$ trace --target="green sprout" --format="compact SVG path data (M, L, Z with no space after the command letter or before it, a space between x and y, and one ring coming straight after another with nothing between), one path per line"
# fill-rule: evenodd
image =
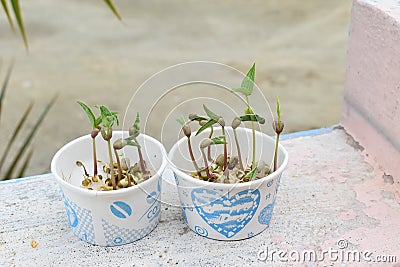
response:
M281 120L281 119L280 100L278 96L277 101L276 108L277 116L277 120L274 120L272 125L274 130L276 134L275 150L274 155L274 169L272 170L276 171L277 167L278 151L278 147L280 135L282 132L284 128L284 124Z
M132 146L136 146L138 151L139 159L142 173L144 174L148 174L149 173L146 167L143 157L141 149L141 147L138 143L137 138L139 136L140 132L140 116L138 112L136 118L136 119L133 125L129 130L129 135L130 135L127 139L128 143L127 144Z
M208 121L207 118L199 116L196 114L189 114L189 119L192 121L198 121L199 125L202 126ZM213 160L211 154L211 149L212 148L208 147L207 152L207 156L209 161L212 162ZM208 138L212 138L214 132L214 128L213 125L210 125L209 128L210 128L210 132Z
M210 172L206 155L204 151L204 149L211 146L212 145L224 144L226 146L226 140L225 136L219 136L209 139L211 138L206 138L202 140L200 144L200 148L203 158L205 166L205 169L208 180L212 179L214 174L212 175Z
M111 179L113 190L117 190L117 183L114 172L114 168L112 152L111 145L112 132L112 128L114 125L118 126L119 124L118 118L117 116L118 112L111 112L108 108L103 105L99 105L101 106L94 106L99 109L100 113L102 127L100 132L103 138L107 143L110 162L110 167Z
M247 106L245 110L245 115L250 115L254 114L254 112L249 102L249 96L252 94L254 86L255 72L255 63L254 63L243 80L240 88L232 89L232 92L235 92L240 93L244 95L246 99ZM251 120L252 134L252 168L253 166L254 168L256 159L255 160L256 154L255 156L256 146L255 131L254 122L255 121Z
M222 131L222 135L224 139L224 163L223 170L225 171L227 170L228 160L227 146L225 145L227 144L225 134L225 122L222 116L216 114L210 110L207 106L203 104L203 108L209 118L205 124L197 131L196 136L209 127L212 127L212 125L218 123L221 127Z
M177 119L177 122L181 124L183 133L184 133L187 138L187 143L190 156L192 162L194 166L197 173L198 173L199 177L201 177L200 170L198 166L194 157L193 151L191 143L191 129L189 125L185 121L183 117L181 117Z
M102 121L102 117L100 116L96 119L91 109L84 103L80 101L76 101L83 109L87 115L89 119L92 129L91 136L92 140L93 160L93 177L97 176L98 172L97 165L97 158L96 145L96 141L95 139L100 131L100 125Z

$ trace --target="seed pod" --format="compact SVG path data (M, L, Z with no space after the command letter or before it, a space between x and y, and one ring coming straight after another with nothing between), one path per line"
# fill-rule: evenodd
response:
M220 167L224 166L224 154L219 154L221 155L218 155L215 161L215 164Z
M200 148L203 149L207 147L208 147L213 144L213 142L210 138L206 138L202 140L200 144Z
M91 182L92 183L90 179L87 178L82 181L82 186L86 187L90 186Z
M98 137L97 136L100 131L100 129L98 128L94 128L91 133L91 137L94 138Z
M192 120L197 119L195 118L199 115L195 114L189 114L189 116L188 116L190 120Z
M225 121L222 117L220 118L219 118L217 122L223 127L225 127Z
M130 167L129 169L129 173L134 174L138 172L140 172L140 168L136 162L135 165Z
M112 186L112 182L110 178L107 178L105 182L105 185L110 186Z
M277 134L279 134L283 131L284 127L284 123L281 121L279 122L275 120L272 125L274 130Z
M182 129L184 133L187 137L190 137L191 133L191 129L189 125L185 124L182 128Z
M104 165L103 166L103 170L104 172L109 174L110 172L110 167L106 164Z
M121 166L122 170L127 171L129 168L130 162L129 158L121 158Z
M235 117L231 125L233 129L236 129L241 123L242 122L239 117Z
M128 186L128 182L127 179L122 179L120 182L119 180L118 187L123 188L127 187Z
M265 118L263 118L261 117L258 122L261 124L265 124Z
M231 169L229 170L233 169L233 168L238 166L238 157L236 156L234 156L230 158L229 161L228 165L228 169Z
M112 130L107 130L103 128L101 131L101 134L104 140L107 141L111 139L112 137Z
M113 148L116 150L119 150L123 148L125 145L126 147L127 141L121 138L117 139L113 144Z
M95 176L93 176L91 177L93 182L99 182L99 179L97 175Z
M202 126L208 121L205 120L201 120L203 121L199 121L199 125Z

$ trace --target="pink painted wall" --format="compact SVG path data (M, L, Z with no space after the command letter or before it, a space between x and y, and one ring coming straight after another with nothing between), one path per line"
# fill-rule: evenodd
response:
M346 129L365 149L365 153L377 163L382 170L400 180L400 2L396 0L354 0L349 34L348 58L343 109L341 122Z

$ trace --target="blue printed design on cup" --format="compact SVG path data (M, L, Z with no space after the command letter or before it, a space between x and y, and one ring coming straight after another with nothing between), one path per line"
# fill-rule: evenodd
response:
M270 180L272 181L267 182L267 187L271 187L273 185L274 181L275 180Z
M125 219L132 215L132 209L130 205L125 202L119 201L115 201L110 205L110 209L113 215L119 218L124 219Z
M201 218L212 228L227 238L233 237L245 227L253 217L259 205L260 199L260 193L258 189L250 189L241 191L231 196L229 194L225 195L221 194L222 192L206 189L193 189L191 195L193 204Z
M75 211L71 206L67 200L64 200L64 204L65 206L68 219L70 226L73 228L78 226L78 218Z
M203 236L207 237L208 235L208 231L206 229L199 226L195 226L194 229L196 233L202 236Z
M106 246L111 246L127 244L142 238L151 232L155 228L159 221L159 219L155 220L144 228L136 229L129 229L117 226L110 223L103 219L102 220L102 224L104 235L106 242Z
M94 244L95 242L95 236L94 231L93 220L92 215L90 210L79 207L79 206L71 201L62 193L62 196L65 207L68 220L74 234L84 241Z
M157 202L157 194L154 190L152 193L148 194L146 198L146 202L149 204L153 204L156 200Z
M272 214L274 206L274 202L270 204L269 204L264 208L263 208L258 217L258 222L261 224L265 225L269 225L270 223L271 217L272 219Z
M159 217L161 209L160 194L161 196L161 186L158 187L158 192L154 191L147 195L146 198L146 203L150 205L140 217L139 220L140 222L143 218L147 218L150 221L154 220L154 219ZM159 182L159 186L161 182L161 180L160 179Z

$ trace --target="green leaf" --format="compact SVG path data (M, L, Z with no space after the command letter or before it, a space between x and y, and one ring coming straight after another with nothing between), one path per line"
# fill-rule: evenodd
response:
M111 0L104 0L105 2L117 18L120 20L122 19L114 5Z
M57 98L57 95L52 98L52 99L46 106L45 108L35 123L28 135L24 140L21 146L16 154L5 175L4 174L4 179L10 179L17 164L21 158L23 154L29 145L42 122L46 116L50 109L54 104Z
M186 124L185 121L184 117L182 116L176 119L176 121L182 126L184 126Z
M34 150L32 149L30 149L27 156L26 157L21 167L20 168L19 173L15 176L18 177L24 177L24 174L28 166L33 155Z
M205 121L208 119L206 118L201 116L197 116L193 118L192 117L191 121Z
M80 101L77 101L77 102L83 109L86 113L89 119L90 123L92 127L92 128L96 128L96 122L97 122L95 117L91 109L84 103Z
M11 0L12 8L13 6L14 14L16 19L22 36L26 49L28 49L28 42L26 34L22 16L20 7L19 2L19 0Z
M117 117L118 112L111 112L106 106L102 105L96 105L95 107L100 110L101 115L101 119L103 126L107 128L111 128L114 124L115 123L118 127L119 123L118 116Z
M260 116L256 114L248 114L246 115L240 116L240 120L243 121L253 121L257 122L264 121L265 123L265 119Z
M134 125L133 126L139 133L140 131L140 115L138 111L137 113Z
M223 136L218 136L210 139L214 142L212 143L216 145L221 144L226 144L228 143L224 141L225 136L221 135Z
M130 140L124 139L127 140L127 145L132 146L134 146L140 148L141 146L136 142L132 140Z
M277 100L277 105L276 110L277 108L278 123L281 119L281 115L280 104L280 100L278 95Z
M209 127L218 122L212 119L211 119L207 121L204 125L199 128L195 135L196 136L202 132Z
M1 1L3 8L4 12L5 12L10 26L13 31L15 32L14 24L13 23L10 13L7 2L5 1L7 0L1 0Z
M209 117L209 118L214 120L217 121L223 116L218 115L213 112L208 108L207 107L207 106L203 104L203 107L206 113Z
M255 76L255 63L254 63L246 75L246 76L243 80L241 86L241 88L245 88L249 90L251 96L252 91L253 91Z
M99 118L98 116L95 120L95 125L96 129L102 122L102 119L100 115Z
M246 96L250 96L252 92L252 91L246 88L236 88L231 90L233 91L231 92L236 92L241 93Z
M246 178L251 178L248 180L252 181L253 180L256 173L257 167L257 166L254 168L243 177Z
M12 63L8 70L5 78L2 84L0 96L0 116L1 118L2 110L2 106L4 98L7 88L11 75L13 67L13 65Z
M25 122L29 115L33 106L33 103L30 103L19 121L16 127L15 127L10 139L7 143L7 145L4 151L3 152L0 162L0 170L1 170L9 153L9 152L15 141L17 137L17 136L25 123Z

